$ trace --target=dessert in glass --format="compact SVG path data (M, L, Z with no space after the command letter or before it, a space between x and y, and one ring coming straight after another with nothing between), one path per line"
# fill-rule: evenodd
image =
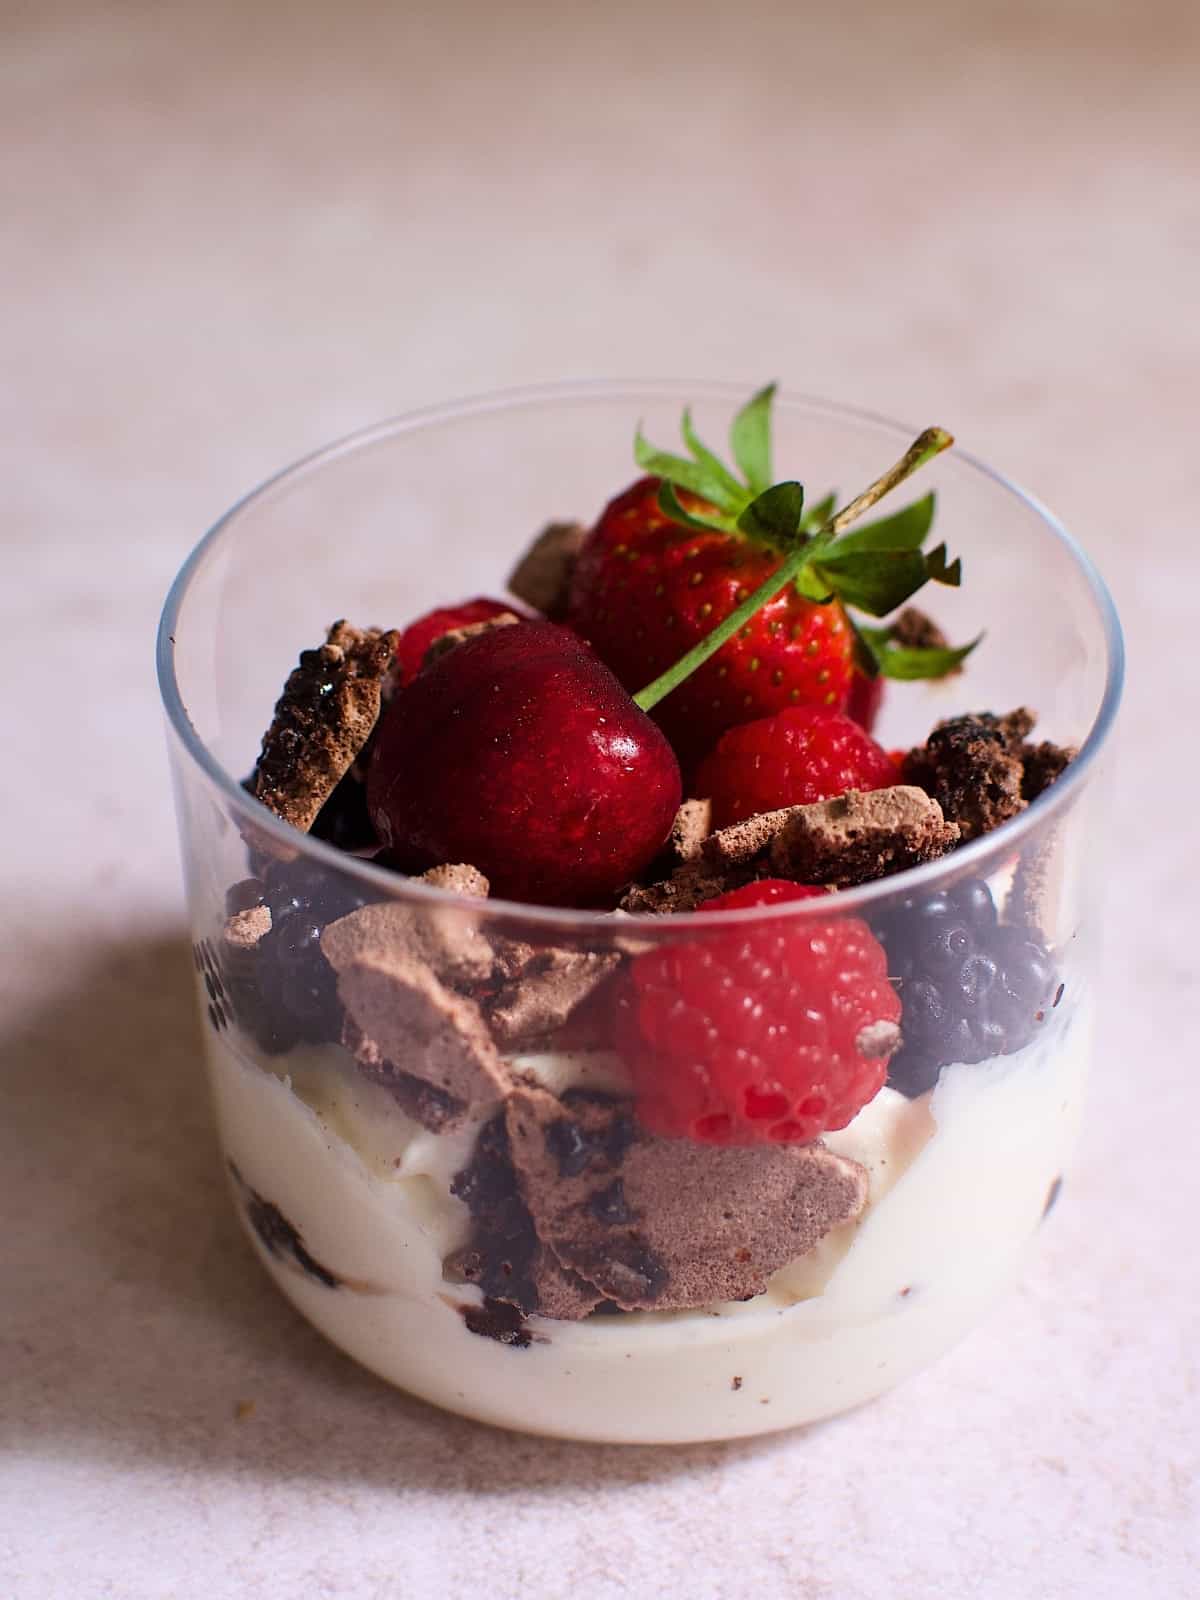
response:
M253 1247L285 1296L335 1344L382 1377L442 1407L513 1429L599 1441L676 1442L760 1434L829 1416L879 1394L953 1345L1012 1283L1069 1164L1090 1057L1100 874L1085 869L1100 756L1120 698L1121 638L1107 592L1081 550L1038 503L931 431L765 390L746 403L728 386L566 385L470 402L385 424L299 463L247 497L196 547L167 598L158 648L209 1072L232 1196ZM892 492L918 469L917 499ZM704 443L729 431L729 459Z

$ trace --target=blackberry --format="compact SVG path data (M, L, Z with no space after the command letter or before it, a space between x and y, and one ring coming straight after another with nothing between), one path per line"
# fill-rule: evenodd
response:
M367 904L371 897L366 891L330 874L324 868L301 860L269 863L258 880L246 880L229 890L229 905L241 910L252 904L266 905L271 913L271 928L247 959L230 965L225 976L230 1002L238 1021L266 1054L282 1054L298 1045L337 1042L341 1038L342 1012L337 996L335 975L320 949L320 935L326 925Z
M989 888L983 880L970 880L934 895L906 900L876 926L875 932L888 953L888 972L902 1001L902 1046L889 1064L888 1084L912 1098L933 1087L943 1066L957 1062L976 1063L1017 1051L1027 1044L1053 1004L1058 978L1048 953L1026 928L1001 924Z
M310 830L311 836L327 841L339 849L352 851L378 847L378 841L368 810L366 796L366 783L351 771L340 780L319 813Z

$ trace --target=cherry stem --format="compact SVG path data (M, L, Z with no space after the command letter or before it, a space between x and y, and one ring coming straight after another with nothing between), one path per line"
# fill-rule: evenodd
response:
M953 436L937 427L924 430L896 463L834 515L818 531L786 557L779 567L708 635L656 679L632 697L644 712L653 708L723 646L757 611L796 578L812 557L815 546L823 551L830 541L933 458L953 444Z

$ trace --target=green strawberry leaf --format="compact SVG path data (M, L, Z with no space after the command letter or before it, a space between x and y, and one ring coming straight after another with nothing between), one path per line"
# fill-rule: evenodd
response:
M731 426L730 443L734 459L754 495L760 495L772 485L772 465L771 409L777 385L772 383L757 392L737 414Z
M880 675L880 666L875 646L872 641L887 640L890 630L871 628L848 616L851 632L854 664L857 670L869 679L874 679Z
M743 508L745 495L732 496L721 477L715 475L702 463L656 450L644 437L639 429L636 434L634 452L637 463L647 473L660 478L673 486L691 491L734 518Z
M964 647L915 648L897 645L892 638L890 629L858 626L855 631L858 640L866 649L874 663L874 671L871 675L881 674L886 677L904 681L941 678L954 671L971 653L985 636L981 633Z
M926 582L928 576L926 559L919 550L888 550L839 553L835 544L811 564L819 579L827 584L843 602L877 617L884 616L905 602Z
M697 463L711 474L712 479L723 484L730 499L740 505L745 503L747 496L746 486L739 481L720 458L706 447L695 432L690 409L685 407L681 423L681 432L685 444Z
M816 604L823 605L831 603L836 597L835 592L831 585L820 576L819 570L807 562L800 570L795 579L795 587L802 596Z
M802 528L806 531L815 531L822 528L833 516L837 503L836 491L828 493L824 498L807 508L802 519Z
M736 520L738 530L762 541L779 546L792 546L796 541L807 542L807 537L800 532L804 498L803 486L797 481L785 481L768 488L748 505Z
M697 530L728 533L729 525L725 519L707 518L700 514L692 512L683 507L673 485L669 480L664 479L660 482L657 499L658 506L669 519L685 527Z
M920 548L931 528L935 512L936 495L932 492L892 515L860 526L838 538L835 548L838 554L874 551L914 550Z
M962 578L961 558L956 558L953 562L947 563L947 546L942 543L929 552L926 557L929 578L941 584L954 587L960 587Z

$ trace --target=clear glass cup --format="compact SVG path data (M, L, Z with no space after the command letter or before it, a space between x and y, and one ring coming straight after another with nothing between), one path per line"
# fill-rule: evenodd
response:
M937 618L954 639L987 633L961 678L891 688L877 735L892 748L920 742L936 719L967 710L1036 707L1039 736L1081 746L1066 774L1021 816L936 862L836 896L837 918L862 919L884 936L895 968L933 897L985 882L1001 917L1045 946L1047 994L1007 1055L946 1066L933 1089L886 1087L827 1147L865 1170L866 1208L807 1246L802 1223L809 1179L773 1146L729 1154L688 1140L653 1141L633 1117L620 1028L631 964L669 947L737 937L803 941L832 914L828 900L722 914L631 919L467 899L390 872L280 823L241 788L287 672L336 617L389 627L466 596L499 594L516 555L548 520L593 517L630 480L633 424L666 440L689 402L702 436L719 437L743 396L729 386L640 383L557 386L486 398L393 421L319 453L271 480L232 509L190 555L166 600L158 651L209 1070L232 1193L251 1242L283 1293L333 1342L379 1375L442 1407L523 1431L604 1441L671 1442L759 1434L827 1416L875 1396L950 1347L1013 1281L1072 1152L1090 1051L1102 874L1090 869L1096 772L1121 691L1121 637L1108 594L1082 551L1043 507L959 449L924 474L939 495L939 533L964 560L964 588L935 594ZM898 455L916 430L807 399L778 400L775 460L817 491L858 489ZM418 938L433 989L396 988L386 948L335 975L320 944L323 927L374 903L407 951ZM369 1049L355 1029L367 985L382 1023ZM528 982L538 974L578 979L546 990L530 1012Z

